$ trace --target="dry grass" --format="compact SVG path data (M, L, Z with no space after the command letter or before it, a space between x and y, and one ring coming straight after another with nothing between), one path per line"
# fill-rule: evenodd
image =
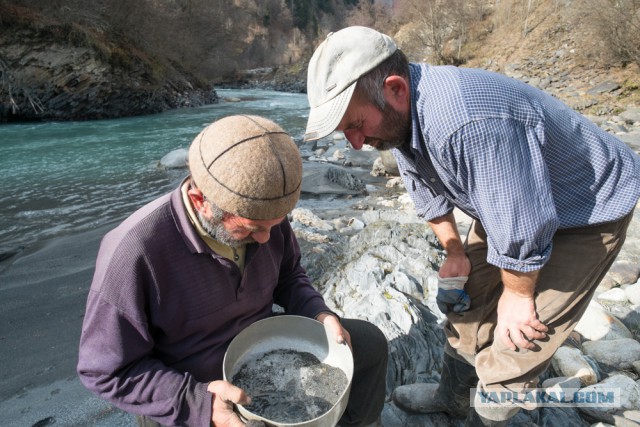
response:
M519 71L530 77L544 77L551 74L562 75L575 94L583 96L587 90L606 81L612 81L621 85L623 89L611 94L589 95L598 99L598 104L592 109L583 112L595 114L604 106L610 111L620 111L632 106L640 106L640 68L637 64L617 62L604 55L596 54L599 49L603 49L603 42L598 42L594 28L585 25L583 10L574 3L564 6L562 1L554 0L539 0L531 2L534 6L525 18L521 8L530 3L526 0L510 2L519 4L520 9L513 7L510 11L494 10L488 18L473 27L474 35L471 42L467 44L465 54L469 59L464 66L486 68L503 73L508 65L517 64L522 66ZM538 66L526 66L531 64Z

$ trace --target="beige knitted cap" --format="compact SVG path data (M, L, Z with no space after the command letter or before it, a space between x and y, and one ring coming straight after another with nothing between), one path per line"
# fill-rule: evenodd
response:
M213 123L203 130L193 141L189 150L189 166L192 178L205 197L225 211L244 218L256 220L270 220L285 216L295 207L300 195L302 178L302 162L298 148L290 136L276 124L269 120L258 116L239 115L226 117Z

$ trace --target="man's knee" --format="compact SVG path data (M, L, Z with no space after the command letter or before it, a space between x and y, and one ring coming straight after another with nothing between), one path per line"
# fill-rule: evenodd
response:
M354 358L363 359L362 362L369 360L373 362L376 359L382 359L382 363L386 366L388 355L388 341L382 331L375 325L367 321L356 319L342 319L343 326L346 328L350 335L354 354ZM371 356L379 356L377 358Z

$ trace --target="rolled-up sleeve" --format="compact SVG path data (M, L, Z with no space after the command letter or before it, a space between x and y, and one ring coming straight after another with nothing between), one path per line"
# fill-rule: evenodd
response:
M455 133L442 153L443 161L451 165L455 180L467 189L469 201L487 232L489 249L487 261L497 267L524 272L538 270L546 263L551 253L553 236L559 223L553 198L549 174L543 158L544 142L543 129L509 119L488 119L468 124Z

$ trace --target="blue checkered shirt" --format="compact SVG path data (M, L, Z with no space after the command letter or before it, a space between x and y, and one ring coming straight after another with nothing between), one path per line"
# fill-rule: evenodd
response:
M411 64L412 132L410 147L393 150L404 182L419 215L428 221L447 214L456 206L481 222L488 234L488 262L501 268L526 272L540 269L550 256L553 236L557 229L579 227L618 220L634 208L640 195L640 157L622 142L548 94L523 83L499 74L472 69Z

